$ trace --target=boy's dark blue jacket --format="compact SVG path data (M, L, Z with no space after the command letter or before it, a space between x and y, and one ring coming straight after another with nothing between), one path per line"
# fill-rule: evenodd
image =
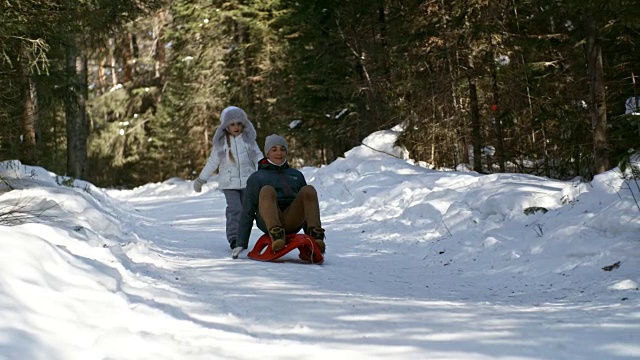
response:
M291 204L302 187L307 185L306 181L302 173L298 170L290 167L287 162L280 166L273 165L264 157L258 164L258 170L249 177L243 198L243 206L239 226L238 238L235 245L248 248L249 239L254 220L256 220L257 227L265 233L269 233L264 222L258 213L259 193L263 186L268 185L272 186L276 191L277 201L281 210L285 209Z

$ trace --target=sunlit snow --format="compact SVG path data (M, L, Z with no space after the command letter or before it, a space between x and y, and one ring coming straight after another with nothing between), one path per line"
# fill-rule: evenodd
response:
M41 169L10 162L2 163L0 189L16 188L0 195L0 214L16 208L20 212L2 216L0 228L0 359L471 359L640 359L640 211L630 191L640 198L637 183L622 178L616 169L597 176L591 183L576 183L520 174L481 175L471 172L437 171L415 166L405 151L392 145L397 133L391 130L374 134L329 166L302 169L309 183L317 187L328 241L324 265L302 264L294 251L275 264L249 260L244 252L238 260L230 259L224 228L225 201L214 176L199 194L192 191L192 182L175 178L129 190L106 190L81 181L71 182ZM251 246L261 234L253 230ZM7 221L24 223L11 227Z

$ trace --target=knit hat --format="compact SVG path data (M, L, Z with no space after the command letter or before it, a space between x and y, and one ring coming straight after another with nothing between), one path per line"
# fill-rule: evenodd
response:
M276 134L272 134L268 136L267 136L265 140L264 153L266 157L271 148L277 145L280 145L284 147L287 153L288 153L288 143L283 137Z

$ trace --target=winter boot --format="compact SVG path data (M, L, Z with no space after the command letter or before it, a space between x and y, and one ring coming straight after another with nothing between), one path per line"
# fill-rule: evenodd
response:
M319 248L324 255L326 247L324 240L325 238L325 231L323 228L319 227L312 227L308 229L309 234L315 241Z
M283 249L284 248L286 244L285 237L285 232L283 228L279 226L274 226L269 230L269 234L272 240L272 249L274 253L279 251Z
M303 261L308 262L312 262L312 252L311 248L307 247L302 247L298 250L300 251L299 256L299 258Z

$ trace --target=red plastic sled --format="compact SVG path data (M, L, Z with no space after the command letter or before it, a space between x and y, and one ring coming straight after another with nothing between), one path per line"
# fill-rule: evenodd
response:
M285 255L295 249L299 249L300 253L299 256L301 260L309 262L313 264L321 264L324 260L323 255L317 245L313 238L305 234L290 234L286 235L286 246L278 252L274 253L271 247L272 241L268 234L264 234L259 238L254 247L248 254L249 258L260 261L273 261Z

